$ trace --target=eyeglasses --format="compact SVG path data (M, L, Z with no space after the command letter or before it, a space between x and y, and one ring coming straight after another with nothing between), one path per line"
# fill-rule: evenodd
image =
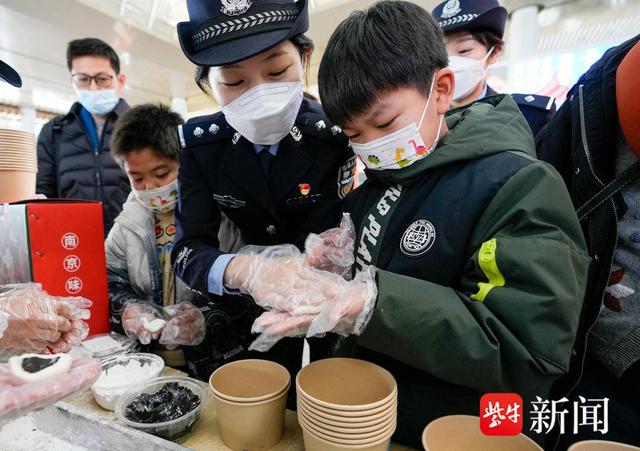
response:
M81 73L76 74L72 74L71 76L76 86L80 88L86 88L90 87L93 80L95 80L96 86L102 88L107 88L111 86L114 76L106 74L100 74L93 76Z

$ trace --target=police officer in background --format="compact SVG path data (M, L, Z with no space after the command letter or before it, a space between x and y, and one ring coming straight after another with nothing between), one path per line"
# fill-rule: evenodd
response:
M177 237L173 251L174 270L191 288L209 297L202 310L207 320L207 338L202 346L185 350L190 371L200 378L207 378L216 367L228 360L247 357L251 324L261 310L251 301L224 286L224 272L235 255L220 251L217 237L222 211L240 229L246 243L257 245L293 244L302 249L308 233L325 231L339 223L343 198L352 188L355 171L355 159L341 130L326 119L319 104L303 97L303 80L313 47L312 41L303 34L308 28L307 0L294 3L282 0L187 0L190 21L177 24L182 51L197 66L196 79L199 86L214 97L223 110L213 115L194 118L178 129L183 149L179 174L179 200L176 216ZM301 367L303 339L293 338L281 341L270 352L256 357L274 359L288 367L293 377ZM311 358L326 356L311 342Z
M486 82L488 67L498 59L504 48L503 36L508 13L496 0L448 0L435 7L432 14L444 32L446 49L449 56L449 67L454 70L456 82L454 96L454 105L463 106L483 98L497 94ZM541 95L523 94L511 94L531 128L534 136L551 118L555 112L555 99Z

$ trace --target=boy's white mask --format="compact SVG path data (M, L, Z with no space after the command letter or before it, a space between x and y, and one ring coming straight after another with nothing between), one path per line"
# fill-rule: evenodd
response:
M368 169L373 170L398 169L406 167L429 155L437 145L444 115L441 116L434 140L429 148L426 147L419 131L428 108L435 80L434 75L429 93L418 124L413 123L397 131L369 142L361 144L351 142L350 144L355 154L359 156Z

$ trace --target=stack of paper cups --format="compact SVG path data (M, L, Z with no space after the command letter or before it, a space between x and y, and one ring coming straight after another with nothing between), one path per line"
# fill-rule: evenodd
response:
M33 198L35 194L37 166L37 152L35 136L31 133L7 129L0 129L0 204Z

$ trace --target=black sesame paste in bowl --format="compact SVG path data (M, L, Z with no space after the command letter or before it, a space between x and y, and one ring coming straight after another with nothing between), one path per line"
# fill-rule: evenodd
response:
M160 423L177 419L186 415L198 407L201 399L188 388L183 386L176 382L168 382L159 390L154 393L141 393L126 406L125 411L125 418L131 421L148 424L155 423Z

